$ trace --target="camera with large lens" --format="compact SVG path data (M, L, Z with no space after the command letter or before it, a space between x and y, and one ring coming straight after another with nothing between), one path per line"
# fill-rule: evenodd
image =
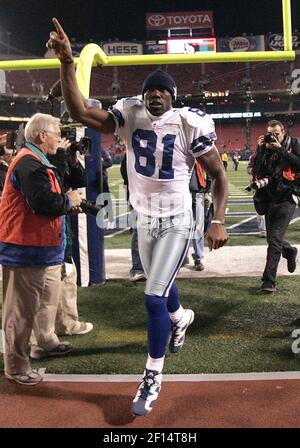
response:
M97 216L98 212L104 207L107 205L108 201L106 200L105 200L103 205L97 205L97 204L86 199L82 199L80 206L84 213L94 215L92 216Z
M253 190L256 191L262 188L265 188L269 183L270 179L268 177L264 177L266 178L258 179L250 183L245 189L246 191L250 191L249 192Z
M88 137L80 136L79 134L79 130L82 136L82 129L74 127L63 127L61 130L62 137L67 139L69 140L71 144L69 148L67 149L71 152L76 153L77 151L82 155L87 155L91 153L91 139Z
M11 131L7 131L2 137L3 137L1 140L2 144L0 147L0 156L4 155L5 151L4 147L5 147L10 150L13 150L13 154L17 154L15 153L22 148L25 144L24 129L25 128L24 124L20 124L19 128L16 130ZM5 142L4 143L3 138L5 138Z
M277 136L270 132L267 132L264 136L264 142L267 144L275 143L278 142L276 137Z
M18 135L18 133L15 129L15 131L8 131L7 134L7 140L6 145L7 149L11 149L15 150L16 148L16 143Z

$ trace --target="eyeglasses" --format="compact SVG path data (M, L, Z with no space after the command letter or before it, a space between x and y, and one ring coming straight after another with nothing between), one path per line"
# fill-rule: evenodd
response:
M60 132L56 132L45 130L44 131L44 132L53 134L58 139L56 140L61 140L61 134Z

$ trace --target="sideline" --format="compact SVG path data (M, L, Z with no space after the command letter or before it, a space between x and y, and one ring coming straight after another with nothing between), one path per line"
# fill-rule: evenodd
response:
M238 381L258 381L281 380L300 380L300 371L294 371L292 372L264 372L242 373L216 374L167 374L163 375L163 382L203 382ZM45 368L40 368L38 371L43 378L43 382L125 382L141 382L141 375L97 375L57 374L47 374Z
M194 270L192 254L193 248L189 249L189 264L181 268L176 278L191 278L226 277L244 276L251 277L260 277L264 269L267 252L267 245L261 245L259 246L225 246L217 250L210 251L206 246L204 250L204 257L203 262L205 269L199 272ZM124 279L129 280L129 271L131 264L131 253L130 249L105 249L105 262L106 276L107 280L118 279ZM288 272L286 260L281 257L277 272L279 276L282 275L300 275L300 263L298 262L295 272L292 274ZM300 245L295 245L298 249L300 255ZM298 261L300 260L298 254Z

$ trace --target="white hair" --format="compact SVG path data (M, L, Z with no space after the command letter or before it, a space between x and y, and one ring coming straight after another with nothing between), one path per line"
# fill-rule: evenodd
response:
M25 140L29 143L35 144L39 142L39 134L43 131L54 132L57 125L59 126L60 122L58 118L53 117L52 115L40 113L37 113L32 116L28 122L25 127Z

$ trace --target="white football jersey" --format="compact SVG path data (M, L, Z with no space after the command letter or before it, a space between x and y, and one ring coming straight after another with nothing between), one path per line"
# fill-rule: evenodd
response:
M115 117L116 129L115 133L124 139L127 149L127 169L131 204L136 211L154 217L165 217L177 215L191 209L191 195L189 189L189 182L195 158L200 157L211 149L216 139L215 128L213 120L201 110L187 107L172 109L160 116L154 116L146 109L144 101L136 98L125 98L118 101L109 111Z

